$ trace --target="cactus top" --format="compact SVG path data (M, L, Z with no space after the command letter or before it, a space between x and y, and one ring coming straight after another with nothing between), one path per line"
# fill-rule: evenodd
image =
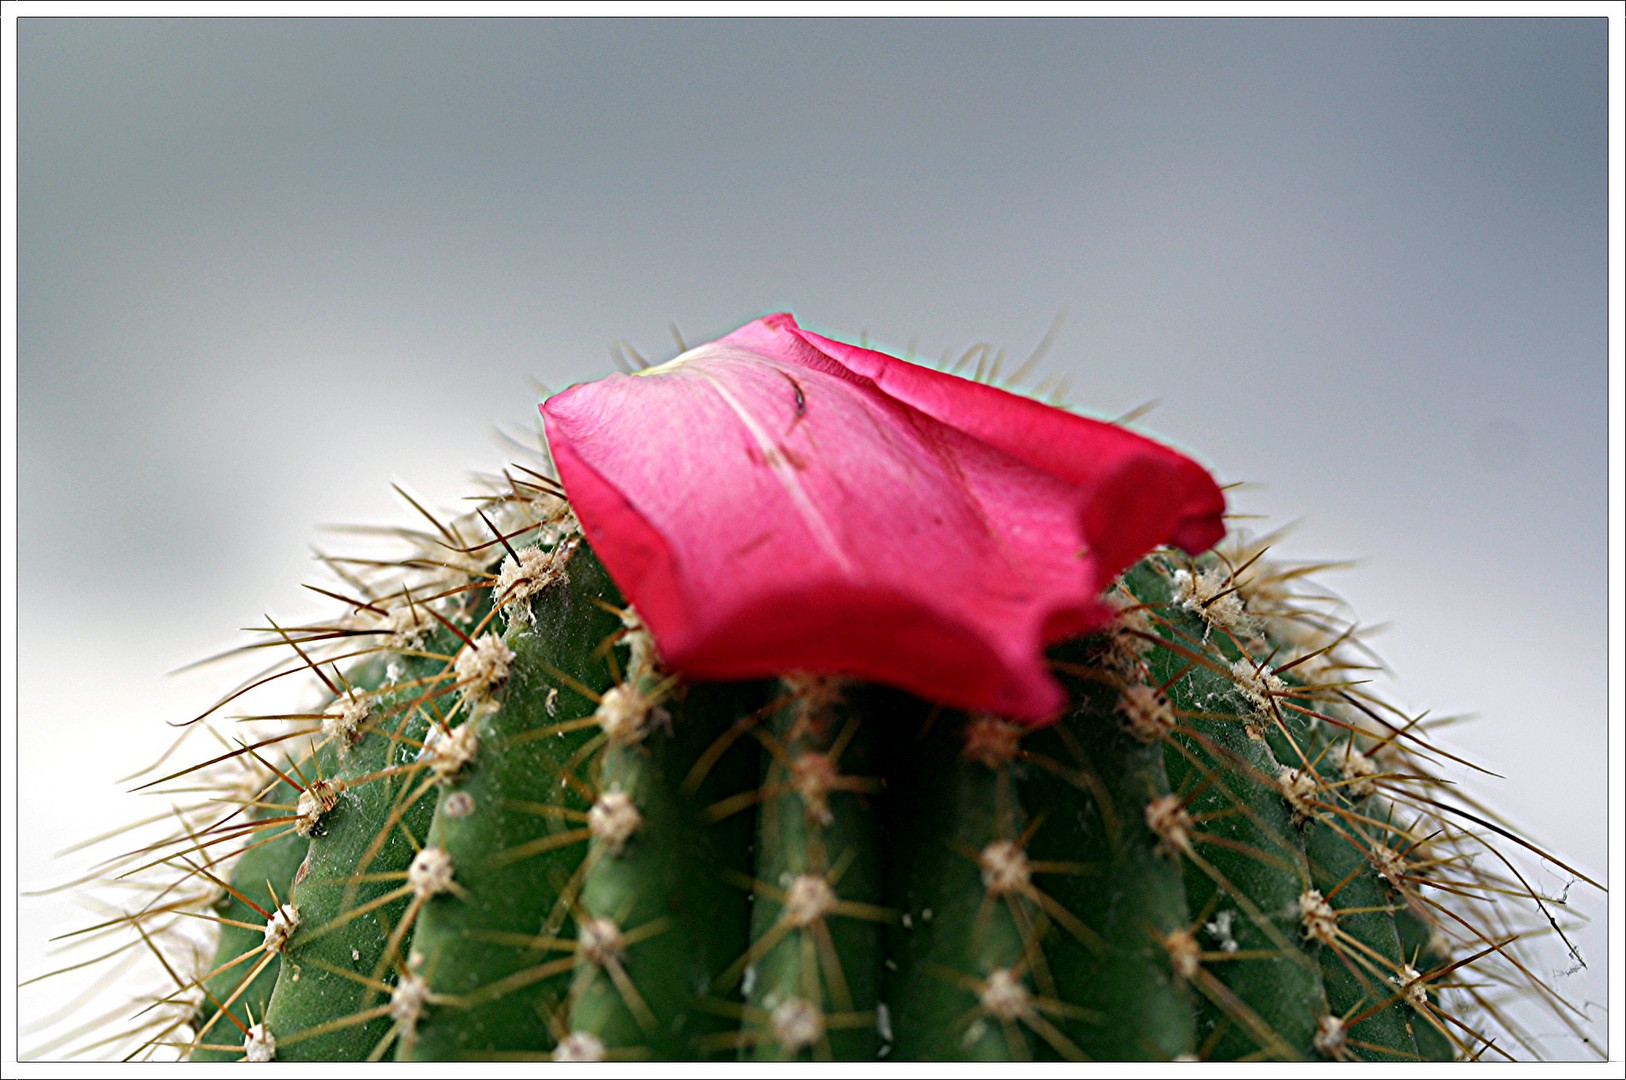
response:
M669 668L696 679L740 679L796 670L857 676L905 689L932 701L1034 721L1052 718L1065 700L1044 659L1046 646L1112 620L1099 596L1117 574L1155 545L1176 544L1195 555L1223 537L1224 497L1207 471L1187 457L1119 426L1087 419L1009 392L806 332L786 313L760 319L657 367L573 387L542 404L550 449L584 531L617 585L642 614Z

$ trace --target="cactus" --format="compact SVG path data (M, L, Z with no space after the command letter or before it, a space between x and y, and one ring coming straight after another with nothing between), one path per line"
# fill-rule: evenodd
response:
M405 567L433 566L434 583L355 597L349 617L275 633L334 689L330 706L230 759L262 779L250 798L195 825L168 853L207 894L221 930L215 959L170 1000L185 1023L164 1036L196 1059L627 1057L1274 1058L1444 1059L1482 1052L1486 1036L1463 1023L1450 999L1478 995L1464 972L1496 956L1502 932L1461 911L1446 892L1509 886L1460 857L1480 842L1435 807L1444 800L1421 762L1427 741L1352 686L1356 638L1325 623L1250 546L1195 562L1157 551L1122 578L1117 625L1051 652L1074 701L1064 721L1043 729L947 710L886 688L823 677L687 686L659 672L646 638L546 482L518 483L486 512L502 539L472 540L465 523ZM315 649L334 645L368 659L341 676Z
M886 686L822 673L699 682L668 671L651 633L605 571L560 483L542 467L510 470L474 513L402 534L415 549L399 562L329 560L345 580L333 620L262 631L283 658L265 678L312 677L325 698L318 710L263 718L232 749L149 782L151 790L214 784L220 797L187 810L180 830L140 860L156 894L122 922L146 937L179 912L214 930L214 951L156 996L137 1053L169 1048L195 1060L631 1059L1232 1059L1447 1060L1538 1048L1499 1008L1490 986L1513 979L1579 1034L1579 1016L1524 969L1507 896L1556 928L1548 909L1494 845L1514 838L1435 777L1427 732L1360 685L1370 658L1336 605L1303 586L1308 569L1269 562L1269 540L1235 536L1206 556L1158 547L1114 580L1110 625L1051 646L1046 658L1068 701L1057 722L1039 726L941 704Z

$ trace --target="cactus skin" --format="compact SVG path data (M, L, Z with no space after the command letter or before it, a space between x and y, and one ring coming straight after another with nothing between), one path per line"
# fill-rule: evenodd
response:
M1036 728L940 708L891 689L799 675L758 683L685 685L661 672L651 644L547 485L515 483L477 518L440 527L392 585L354 582L361 601L337 622L277 632L336 694L326 712L281 721L281 737L235 759L263 777L250 799L187 833L193 875L226 880L208 914L222 920L216 957L198 972L177 1045L194 1059L802 1058L1011 1060L1224 1058L1438 1060L1483 1052L1486 1038L1446 1012L1459 974L1440 951L1483 952L1491 936L1437 915L1425 882L1490 883L1470 865L1432 871L1474 843L1441 818L1414 823L1435 787L1403 741L1348 688L1347 641L1325 629L1263 564L1154 552L1120 579L1116 628L1056 647L1050 657L1074 704L1056 726ZM273 894L298 909L298 926L272 950L264 930ZM330 805L298 792L320 777L340 790ZM343 722L346 701L366 703L352 733Z
M608 580L557 507L544 522L504 526L510 572L494 583L488 571L437 605L461 609L381 680L377 660L364 665L370 720L336 768L344 794L309 839L289 831L237 859L233 887L250 897L263 876L300 909L300 927L226 1010L266 1021L280 1058L700 1057L1162 1059L1184 1056L1409 1060L1466 1053L1462 1037L1403 994L1400 910L1415 937L1428 912L1373 868L1373 848L1408 844L1367 789L1330 765L1352 738L1330 705L1338 679L1250 678L1238 662L1283 647L1258 636L1268 621L1200 595L1204 573L1158 552L1124 576L1124 627L1053 651L1075 707L1056 727L1036 729L940 709L892 690L806 677L765 684L681 686L664 676ZM429 724L477 725L479 743L465 761L437 772L423 746ZM471 640L499 632L513 659L489 686L457 662ZM315 736L280 770L290 778L335 768L338 746ZM1129 688L1154 686L1168 696L1161 729L1130 724ZM446 853L452 885L414 891L407 878L419 850ZM233 976L255 958L213 975L198 1031L238 987ZM227 927L216 969L262 944L251 930ZM1314 888L1344 915L1312 925L1303 898ZM224 1041L206 1031L192 1056L223 1055ZM1291 793L1280 778L1289 762L1312 778ZM287 779L261 802L292 802Z
M538 974L550 964L547 952L529 947L539 934L557 936L567 931L568 910L555 910L559 884L574 872L589 839L586 821L590 800L574 789L562 789L556 778L593 733L568 720L592 712L595 702L582 689L601 694L616 682L607 657L594 655L592 647L620 629L616 617L584 599L609 590L601 571L586 559L571 568L572 584L532 603L537 628L514 641L518 662L505 690L504 707L486 720L482 753L456 784L443 787L428 840L449 853L463 892L432 899L420 915L412 947L430 960L438 992L466 999L465 1008L431 1008L401 1040L400 1053L446 1059L482 1050L492 1053L519 1052L549 1040L544 990L557 995L567 979ZM549 668L568 676L571 682L542 674Z

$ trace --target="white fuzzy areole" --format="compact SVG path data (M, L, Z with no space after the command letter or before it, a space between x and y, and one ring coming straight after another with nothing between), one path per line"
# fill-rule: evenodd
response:
M1262 665L1258 666L1244 656L1231 665L1232 677L1240 691L1255 707L1261 716L1270 716L1274 709L1273 698L1288 693L1287 684L1278 676Z
M1318 1030L1313 1039L1314 1048L1323 1055L1330 1058L1341 1058L1347 1038L1347 1026L1338 1016L1324 1015L1318 1019Z
M405 1028L414 1028L420 1017L431 993L426 979L412 973L408 973L401 976L391 994L390 1005L390 1016Z
M441 810L448 818L457 819L465 817L474 812L477 803L472 795L465 791L457 791L448 794L442 803Z
M598 917L587 919L580 924L577 943L579 952L591 962L601 967L620 960L624 953L626 944L618 925L609 918Z
M1233 587L1236 583L1227 569L1217 564L1200 569L1195 575L1184 569L1174 571L1172 579L1175 602L1182 608L1199 616L1216 629L1226 630L1240 637L1247 637L1253 621L1246 612L1241 590Z
M310 836L316 831L324 815L333 809L337 802L342 789L338 783L324 779L313 782L301 792L296 804L296 831L299 835Z
M653 669L657 662L655 645L652 636L635 609L628 605L621 613L620 617L623 627L621 640L629 650L627 669L629 674L643 673Z
M1146 824L1151 832L1159 838L1156 851L1161 855L1172 856L1191 851L1190 835L1195 824L1179 796L1171 794L1153 799L1147 803L1145 811Z
M591 835L600 841L613 856L621 854L627 842L640 826L643 819L631 797L617 787L600 795L588 812L588 827Z
M978 859L982 882L988 893L996 896L1025 891L1030 887L1032 870L1030 863L1021 847L1009 840L997 840L982 849Z
M496 602L504 608L510 619L529 625L534 621L528 600L556 583L568 580L565 567L579 542L574 539L560 543L550 551L534 545L508 555L501 565L495 585Z
M622 684L610 688L604 693L593 716L614 744L627 745L640 741L647 732L649 715L654 702L634 685Z
M478 748L478 727L475 718L470 718L447 734L439 724L431 724L426 736L419 757L428 761L433 772L442 783L448 783L476 756Z
M807 818L816 824L827 826L833 823L834 818L829 806L829 797L840 775L834 759L828 754L815 751L802 751L793 758L791 764L791 786L802 801Z
M393 606L380 620L380 626L386 633L386 646L396 649L410 649L420 647L425 636L436 628L439 624L424 602L403 598L397 606Z
M1170 959L1172 968L1176 975L1187 981L1195 980L1200 970L1201 948L1195 937L1190 931L1182 929L1171 932L1162 940Z
M787 891L783 916L790 925L800 928L810 926L820 921L835 910L838 901L834 890L822 876L809 874L796 876Z
M481 702L507 679L515 655L496 634L486 634L463 648L458 654L454 665L457 684L470 699Z
M795 702L799 715L804 717L821 715L840 703L851 680L840 676L795 672L782 675L780 681L783 689Z
M1380 844L1371 849L1369 857L1378 875L1391 886L1399 887L1407 869L1407 862L1400 852Z
M1307 938L1330 947L1336 943L1337 914L1318 889L1309 889L1299 898L1298 905L1304 934Z
M551 1056L552 1060L558 1062L601 1062L606 1060L607 1050L604 1043L595 1035L589 1032L577 1031L569 1034L559 1041Z
M1109 667L1132 677L1141 673L1147 656L1153 647L1155 628L1148 611L1132 596L1121 591L1108 593L1103 599L1117 611L1106 640L1106 661Z
M979 995L979 1002L984 1011L1002 1020L1013 1021L1032 1013L1032 994L1011 969L1000 968L991 972Z
M824 1035L824 1018L819 1009L807 1000L797 997L786 1000L772 1010L770 1022L774 1036L782 1049L793 1053L818 1041Z
M407 881L414 895L421 900L450 891L454 875L453 859L444 848L437 846L426 846L417 853L409 866Z
M322 727L323 737L337 743L341 755L359 738L362 728L369 718L371 710L371 701L364 691L350 689L336 700L333 706L323 716Z
M264 1023L260 1022L249 1027L245 1036L243 1046L246 1061L257 1063L269 1062L275 1059L276 1049L276 1040Z
M1123 718L1123 726L1136 740L1148 745L1159 742L1175 729L1176 721L1170 702L1162 692L1153 686L1141 684L1128 686L1124 689L1115 709Z
M975 713L965 730L963 756L996 771L1010 764L1018 757L1020 740L1027 729L1008 720L986 713Z
M1320 789L1320 781L1312 770L1283 766L1277 776L1279 788L1292 809L1294 819L1301 822L1309 819L1317 813L1316 797Z
M1345 779L1343 788L1351 798L1363 798L1377 792L1377 786L1373 778L1379 774L1378 766L1370 758L1351 743L1346 741L1333 750L1331 757Z
M264 930L264 949L269 952L281 952L288 940L297 929L300 922L300 915L297 907L291 903L284 903L268 918Z
M1427 989L1420 972L1408 964L1402 964L1398 975L1390 978L1390 982L1401 988L1404 997L1408 1004L1418 1011L1427 1010Z

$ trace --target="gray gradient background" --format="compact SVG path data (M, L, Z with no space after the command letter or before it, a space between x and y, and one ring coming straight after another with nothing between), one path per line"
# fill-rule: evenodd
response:
M1286 558L1362 558L1326 579L1371 623L1394 624L1373 641L1398 675L1390 691L1408 709L1479 715L1441 737L1509 779L1473 781L1476 791L1589 874L1606 872L1606 24L1602 22L516 22L48 21L18 21L18 435L21 875L25 889L64 879L78 863L50 852L151 804L94 797L165 744L164 720L191 717L222 684L222 675L160 673L235 642L234 627L321 612L296 583L321 580L308 551L323 522L413 520L387 484L398 479L436 507L455 506L467 470L503 464L491 427L534 428L535 378L558 387L608 372L608 344L624 338L653 360L671 355L670 321L693 343L784 308L815 329L929 357L988 340L1024 357L1062 307L1071 315L1042 373L1070 375L1079 409L1108 416L1160 398L1142 428L1192 450L1224 479L1253 481L1234 508L1303 523L1277 550ZM1581 885L1570 891L1589 968L1557 982L1603 1026L1604 902ZM21 903L21 975L45 971L42 939L86 918L56 896ZM23 996L24 1020L51 1006L49 982ZM1568 876L1536 868L1534 881L1557 894Z

